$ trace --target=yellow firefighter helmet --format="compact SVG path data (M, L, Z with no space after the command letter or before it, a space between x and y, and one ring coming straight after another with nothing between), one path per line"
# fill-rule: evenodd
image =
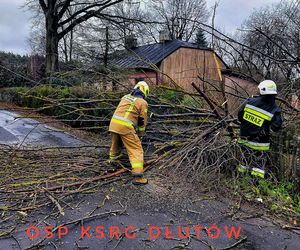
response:
M148 84L144 81L140 81L135 85L134 89L139 89L144 95L146 98L149 94L149 88Z

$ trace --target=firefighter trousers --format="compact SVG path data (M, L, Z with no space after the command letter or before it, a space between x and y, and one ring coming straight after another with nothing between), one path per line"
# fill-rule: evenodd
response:
M262 151L253 149L243 145L242 144L241 149L242 153L239 166L238 167L238 171L242 173L249 172L252 174L250 175L256 176L261 178L265 178L266 166L269 162L269 156L267 151Z
M137 134L134 132L128 134L122 135L117 133L111 132L112 138L112 142L109 155L111 161L118 159L121 155L122 146L124 145L126 149L130 162L132 169L132 174L135 175L142 175L143 173L144 158L144 154L141 142Z

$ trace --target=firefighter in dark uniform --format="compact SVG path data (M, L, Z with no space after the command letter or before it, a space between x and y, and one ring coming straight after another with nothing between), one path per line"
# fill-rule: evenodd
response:
M250 172L252 176L255 176L261 178L265 178L266 165L268 161L268 156L267 152L270 148L270 129L275 132L279 131L281 129L283 121L282 120L280 108L276 105L275 100L277 93L277 88L275 83L270 80L264 80L258 86L260 95L251 99L241 107L238 114L238 118L241 123L240 132L240 137L238 142L241 146L243 153L243 158L238 167L238 171L242 173Z

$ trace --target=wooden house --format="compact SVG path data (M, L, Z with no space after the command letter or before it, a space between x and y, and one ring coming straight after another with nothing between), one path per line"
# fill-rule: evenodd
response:
M180 40L169 40L142 46L134 46L119 54L118 58L116 58L111 62L120 68L133 70L133 73L129 75L128 80L132 85L143 79L151 85L160 85L179 86L188 91L195 91L190 83L195 82L204 92L208 92L210 96L217 101L220 99L219 93L212 93L216 88L220 89L225 83L227 91L236 93L240 90L248 90L252 95L256 90L256 83L232 74L230 69L222 59L210 48L199 48L196 44L187 42Z

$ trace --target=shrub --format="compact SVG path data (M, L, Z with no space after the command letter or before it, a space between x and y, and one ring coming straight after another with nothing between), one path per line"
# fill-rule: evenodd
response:
M184 97L182 101L181 100L181 104L184 104L182 105L195 108L199 108L203 107L203 101L201 97L195 96L193 97L189 95L184 95Z
M151 89L151 93L156 96L160 98L162 100L170 102L176 104L181 104L179 103L183 100L184 94L182 92L171 89L170 89L163 87L159 87L157 88L153 88Z
M49 84L53 85L68 86L75 86L80 84L84 81L82 73L81 73L78 71L62 71L60 72L59 72L52 74L49 80Z

